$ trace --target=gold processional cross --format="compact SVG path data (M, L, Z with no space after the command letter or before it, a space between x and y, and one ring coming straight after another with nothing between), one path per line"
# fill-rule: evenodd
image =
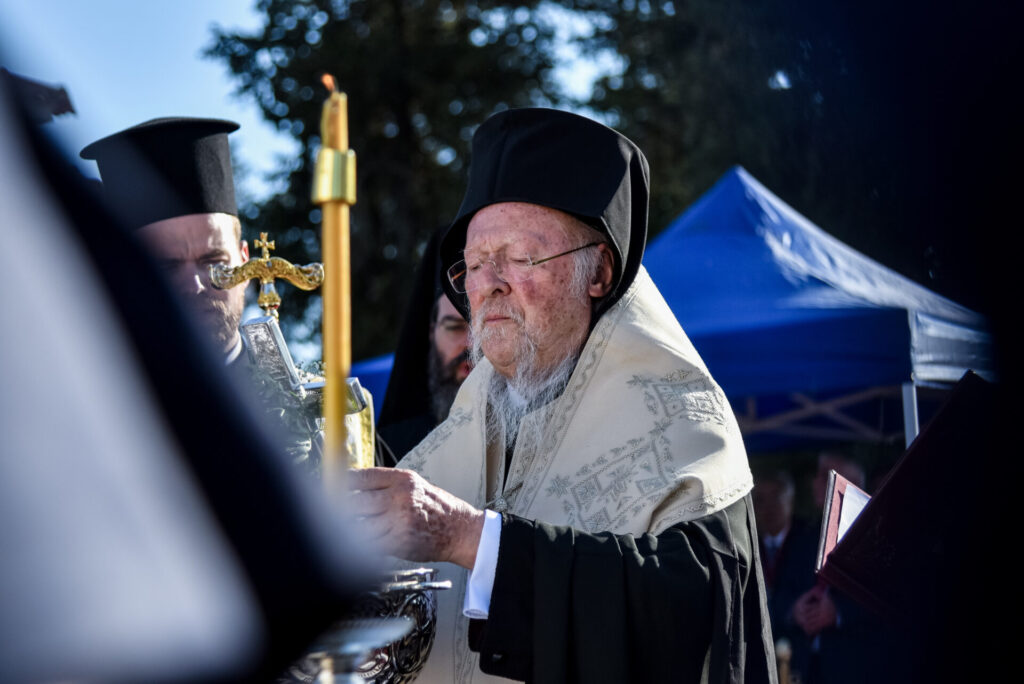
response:
M257 302L265 316L248 321L240 327L251 359L256 367L294 392L300 388L310 401L319 404L326 385L324 378L316 378L310 382L302 382L279 327L278 310L282 300L275 287L274 279L281 278L304 290L313 290L323 284L325 271L323 263L313 263L303 266L297 266L280 257L270 257L270 251L275 249L275 241L269 240L267 232L261 232L259 239L253 241L254 248L261 250L261 256L235 267L217 264L210 267L211 280L214 286L220 289L232 288L253 279L260 279L260 290ZM351 427L342 422L335 431L351 437L343 442L349 466L368 467L374 464L374 435L372 410L366 410L371 404L372 398L359 384L357 379L343 377L338 381L342 386L342 421L351 422Z
M280 257L270 257L270 251L275 249L275 241L268 241L268 233L260 232L260 238L254 241L254 247L262 250L262 256L235 267L219 264L211 267L211 278L214 285L222 289L228 289L252 279L260 279L260 288L257 303L266 315L277 318L281 299L275 287L274 281L278 278L284 279L302 290L314 290L323 283L324 275L323 263L314 263L303 266L297 266Z

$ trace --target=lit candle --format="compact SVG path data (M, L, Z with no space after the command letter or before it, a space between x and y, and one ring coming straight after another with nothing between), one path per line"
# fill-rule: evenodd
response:
M331 93L323 105L321 123L321 149L318 156L314 179L313 200L322 206L322 244L325 275L323 297L323 353L325 381L324 395L325 445L323 468L324 481L329 488L350 464L346 458L346 427L347 379L351 363L351 328L349 218L349 205L355 201L355 156L348 148L347 99L344 93L337 92L333 78L326 74L322 80Z
M336 150L348 151L347 94L337 91L333 77L329 74L324 74L322 78L324 85L330 93L328 98L323 105L321 123L321 143L323 147Z

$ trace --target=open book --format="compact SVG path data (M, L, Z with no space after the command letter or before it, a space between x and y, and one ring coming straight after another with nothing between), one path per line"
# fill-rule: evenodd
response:
M822 527L817 556L816 571L820 574L829 555L868 503L870 496L832 469L828 477Z

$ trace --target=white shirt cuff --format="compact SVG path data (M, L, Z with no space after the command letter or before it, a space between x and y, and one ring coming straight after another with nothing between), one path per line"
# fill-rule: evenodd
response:
M488 509L485 513L485 521L475 559L474 567L469 576L463 606L463 614L470 619L487 619L489 612L489 606L495 575L501 531L501 514Z

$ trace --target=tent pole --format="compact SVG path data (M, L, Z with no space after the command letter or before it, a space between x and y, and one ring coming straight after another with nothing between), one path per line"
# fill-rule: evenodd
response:
M916 386L913 381L902 383L903 414L904 418L905 445L909 447L910 443L915 439L919 431L918 408Z

